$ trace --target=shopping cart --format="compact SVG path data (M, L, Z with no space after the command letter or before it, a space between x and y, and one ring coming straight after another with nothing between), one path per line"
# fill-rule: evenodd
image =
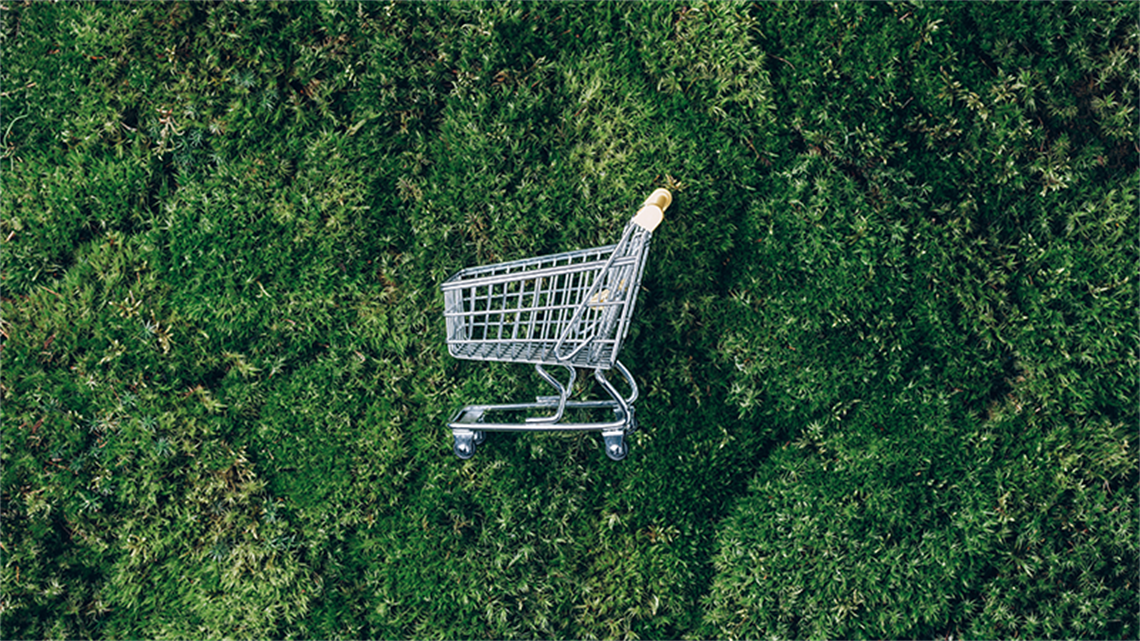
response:
M453 435L455 455L464 460L472 457L488 431L597 431L602 434L606 454L613 460L623 460L629 451L625 436L637 428L633 405L639 390L629 370L616 359L628 330L652 234L673 199L666 189L655 190L626 226L617 244L460 270L442 284L448 350L453 357L472 360L533 363L539 375L556 389L557 396L538 396L534 402L491 405L469 405L457 411L448 423ZM593 369L596 380L611 399L570 401L578 367ZM569 413L586 414L612 410L612 420L580 422L565 420ZM604 374L609 369L617 369L631 390L628 396L622 396ZM548 415L494 423L487 418L506 413L533 413L540 410ZM542 366L563 366L569 373L565 385Z

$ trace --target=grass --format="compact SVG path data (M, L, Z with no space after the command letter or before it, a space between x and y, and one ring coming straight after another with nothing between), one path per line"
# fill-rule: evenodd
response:
M739 4L379 3L0 4L2 175L2 515L0 623L5 638L200 637L414 638L1137 637L1137 316L1137 24L1134 4ZM611 242L642 198L662 185L675 200L656 236L624 360L644 391L629 459L608 462L595 435L492 435L470 462L454 458L444 421L460 404L545 394L527 367L454 361L444 347L440 282L462 267Z

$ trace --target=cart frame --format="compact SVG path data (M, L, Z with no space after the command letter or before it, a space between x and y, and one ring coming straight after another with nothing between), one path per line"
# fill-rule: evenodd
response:
M534 364L538 374L556 389L557 395L536 397L535 402L468 405L458 410L448 423L454 439L453 450L461 459L471 458L487 432L596 431L602 434L608 458L621 461L628 453L627 435L637 428L633 404L639 392L631 372L616 358L629 329L652 235L673 198L667 190L658 189L650 196L626 226L617 244L464 269L451 276L442 285L449 354L460 359ZM611 399L569 401L579 367L593 369L595 378ZM564 421L567 410L610 410L614 420L583 422ZM552 414L502 422L490 422L487 415L554 410ZM631 390L627 397L619 393L605 375L609 369L616 369ZM569 371L568 383L563 384L542 366L561 366Z

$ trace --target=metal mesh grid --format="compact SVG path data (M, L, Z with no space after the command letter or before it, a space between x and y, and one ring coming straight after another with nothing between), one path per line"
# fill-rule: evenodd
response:
M468 359L571 365L610 369L626 333L639 286L651 234L634 223L627 226L618 244L461 270L443 284L448 348L453 357Z

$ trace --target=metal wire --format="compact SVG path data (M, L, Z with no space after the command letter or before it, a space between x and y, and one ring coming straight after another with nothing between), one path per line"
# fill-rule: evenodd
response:
M443 283L448 349L454 358L576 366L611 369L627 332L652 234L636 224L629 223L617 244L461 270Z

